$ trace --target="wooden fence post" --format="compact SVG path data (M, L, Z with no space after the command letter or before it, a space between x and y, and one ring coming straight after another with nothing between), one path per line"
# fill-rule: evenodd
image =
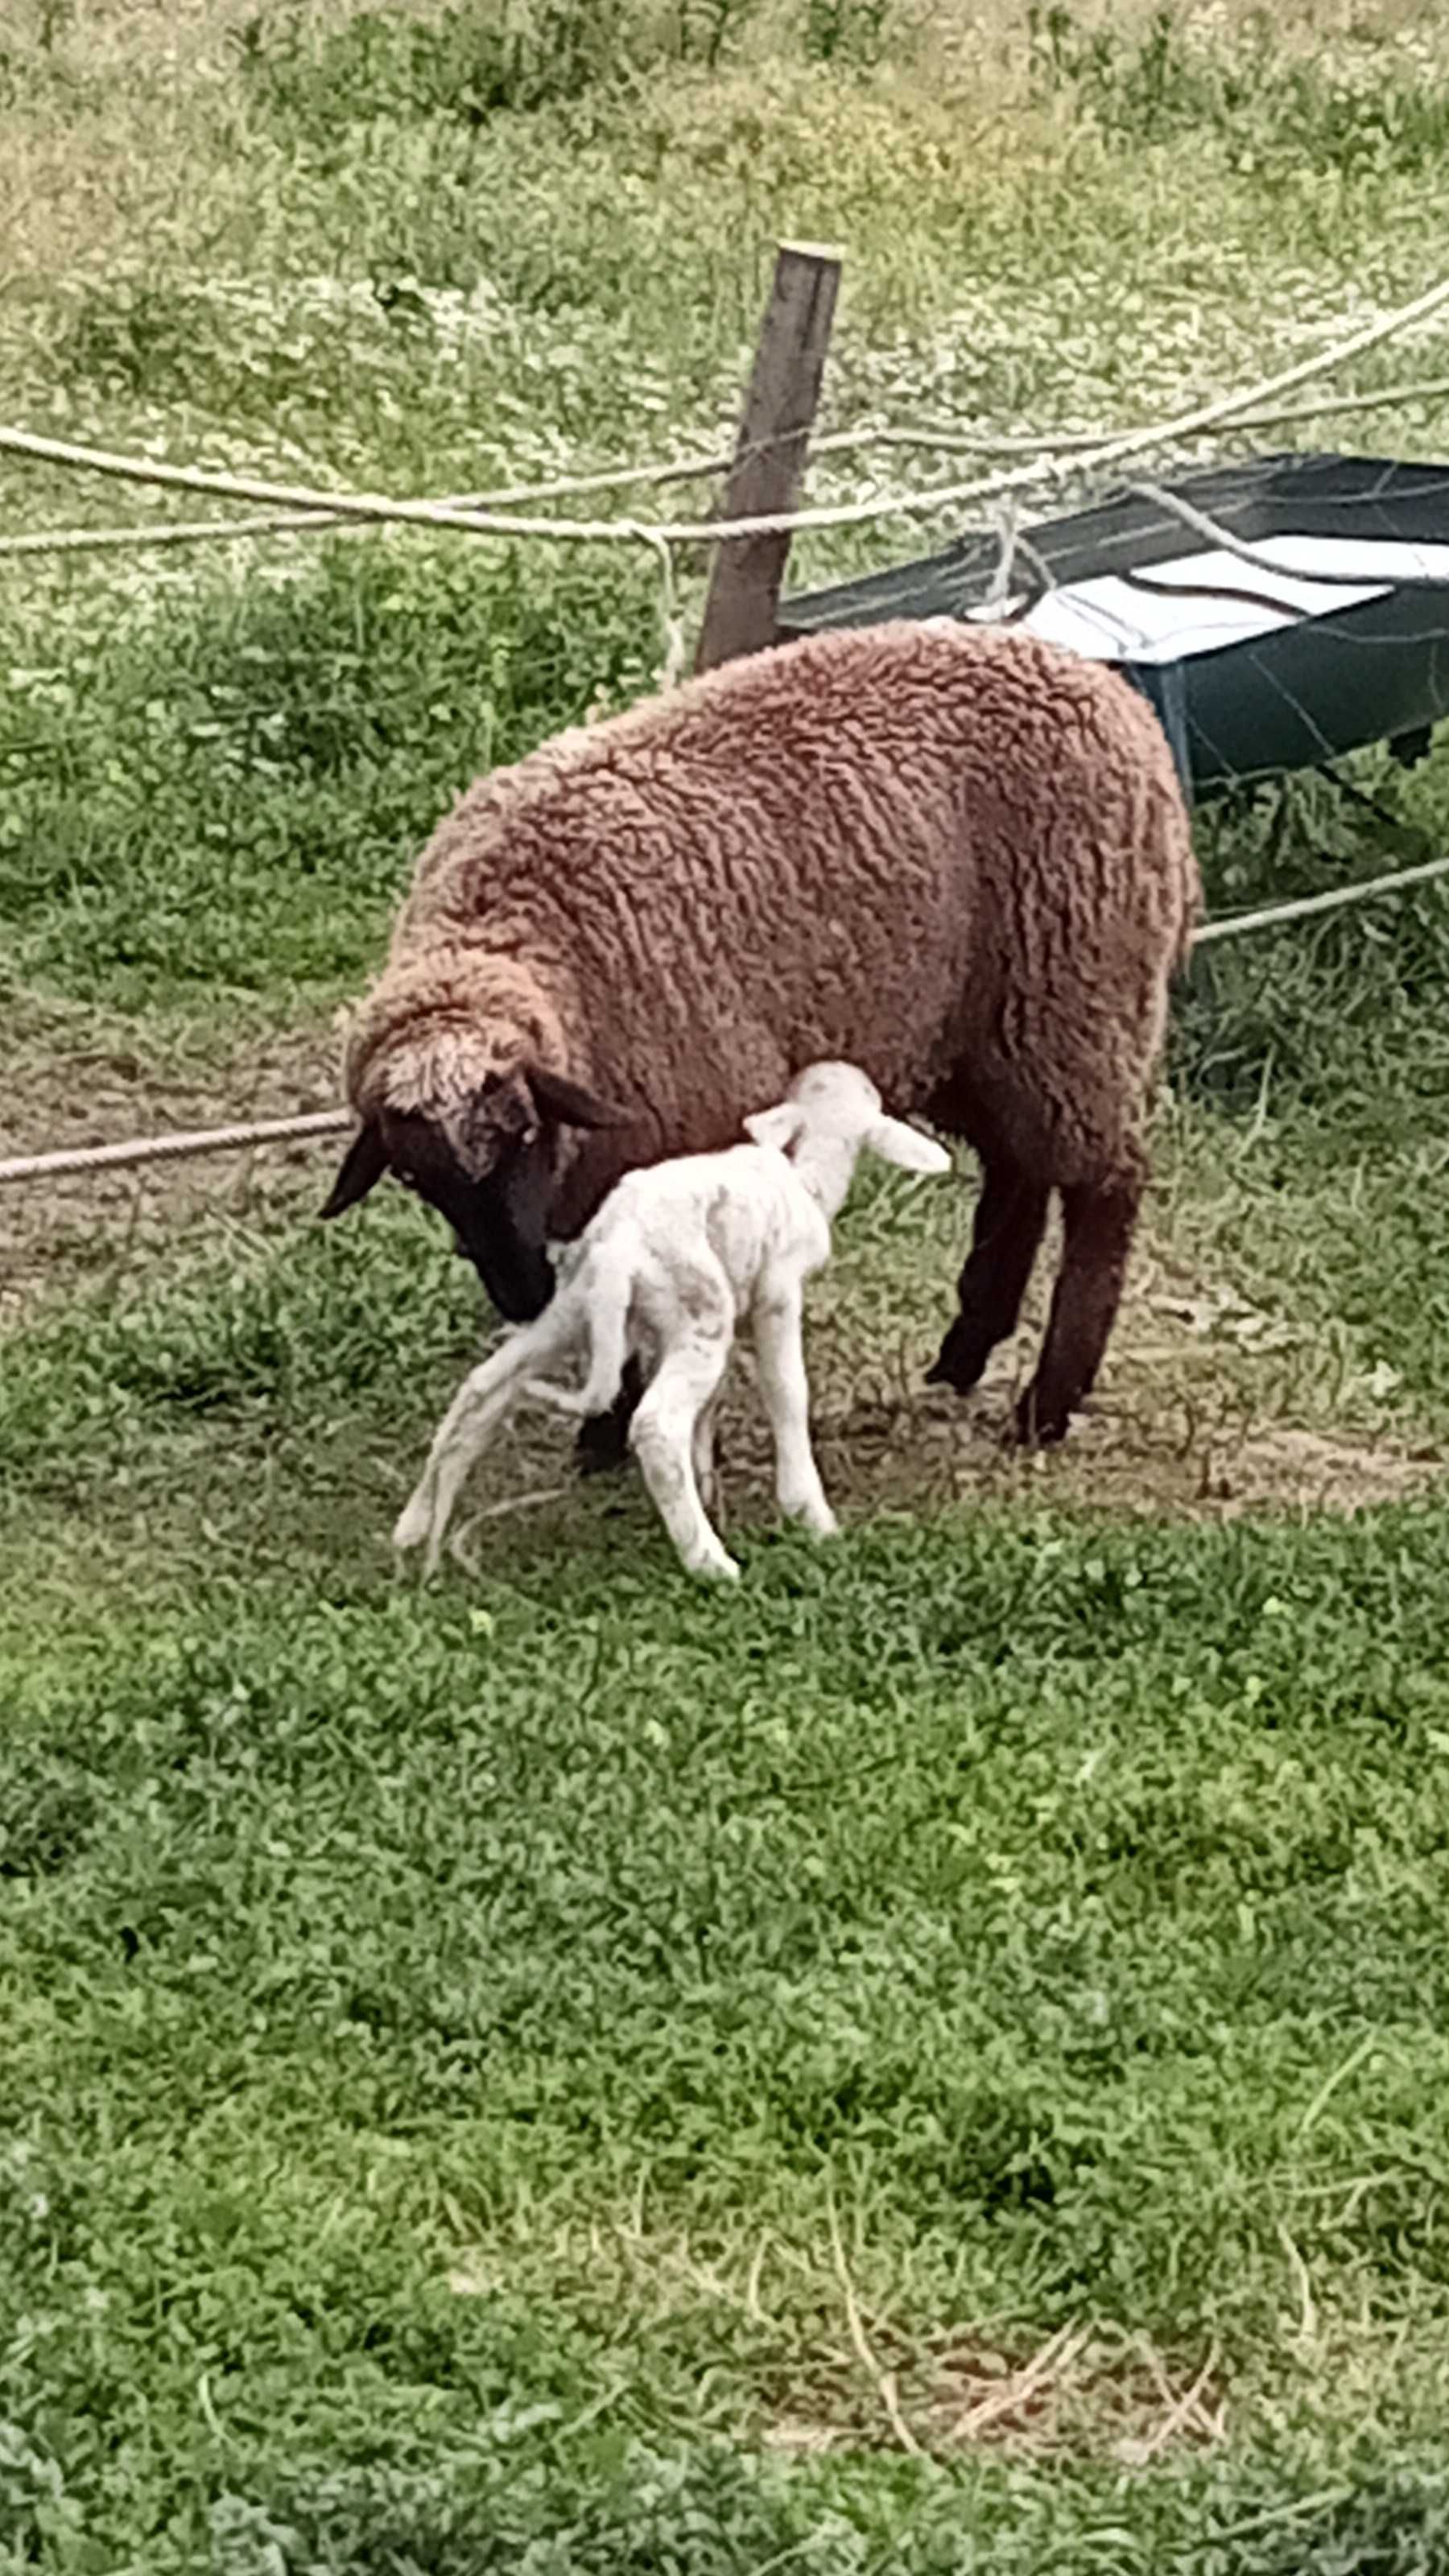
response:
M828 348L841 269L840 253L817 245L782 243L778 248L774 280L761 328L751 380L721 516L726 519L789 512L797 503ZM726 540L717 546L695 662L697 672L770 645L775 641L777 605L790 548L790 533Z

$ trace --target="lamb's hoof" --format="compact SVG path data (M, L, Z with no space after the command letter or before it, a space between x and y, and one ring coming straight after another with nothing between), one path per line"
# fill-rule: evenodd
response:
M741 1567L722 1550L718 1555L711 1554L687 1563L686 1569L694 1578L706 1582L739 1582L741 1575Z
M406 1554L421 1545L429 1537L431 1517L426 1500L415 1494L397 1520L392 1533L392 1546L400 1554Z
M1012 1418L1011 1439L1013 1445L1026 1449L1043 1449L1059 1445L1066 1437L1070 1421L1070 1411L1060 1408L1044 1409L1034 1387L1029 1386L1016 1404Z

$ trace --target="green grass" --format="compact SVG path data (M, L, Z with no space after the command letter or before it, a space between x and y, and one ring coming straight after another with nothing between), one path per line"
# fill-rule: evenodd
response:
M371 969L390 898L430 825L478 771L517 757L560 723L580 721L595 698L641 695L659 655L657 602L636 567L575 558L537 586L517 555L386 553L341 540L290 578L188 592L161 618L143 612L43 663L14 662L0 745L10 791L0 829L0 896L24 976L123 1008L187 1004L219 986L268 995L283 1014L309 986L341 998Z
M574 2576L1201 2570L1215 2576L1447 2576L1445 2421L1449 1513L1436 1498L1341 1516L1295 1499L1226 1526L1197 1513L1250 1433L1337 1435L1351 1462L1449 1434L1449 1198L1444 1189L1449 906L1434 893L1202 955L1177 1003L1146 1270L1245 1314L1258 1340L1125 1317L1098 1423L1041 1471L1003 1469L967 1418L909 1401L959 1257L960 1203L889 1183L859 1193L812 1321L823 1460L851 1527L827 1554L772 1529L743 1422L725 1425L737 1595L699 1597L627 1483L480 1525L477 1573L421 1592L393 1581L385 1535L480 1325L473 1288L418 1210L382 1201L335 1231L309 1224L327 1162L210 1177L204 1209L81 1191L16 1211L18 1305L0 1372L0 2568L58 2576ZM1139 417L1264 371L1436 273L1449 118L1431 14L979 11L853 0L631 0L232 12L24 1L0 35L0 416L271 473L435 493L727 442L777 231L842 237L849 260L827 394L834 422L947 416L1016 430ZM649 685L661 654L658 575L645 555L463 546L397 534L0 567L0 961L8 1141L140 1128L240 1106L254 1053L284 1072L373 967L415 846L472 774ZM1260 796L1202 821L1211 904L1244 905L1396 860L1399 836L1300 786L1286 837ZM6 528L172 514L171 501L6 463ZM1369 756L1359 777L1414 834L1449 834L1445 746L1409 777ZM812 541L804 580L905 551L894 530ZM1358 385L1445 371L1435 332L1361 362ZM1375 421L1364 443L1433 454L1444 408ZM959 2439L951 2428L1037 2355L1040 2387ZM496 1467L498 1491L558 1481L546 1437ZM815 497L854 497L875 469L855 456L817 474Z
M966 2513L1009 2565L1115 2488L1090 2405L1022 2502L1007 2465L888 2475L879 2401L850 2359L828 2245L829 2193L858 2239L859 2291L921 2408L948 2337L1025 2349L1074 2317L1151 2336L1180 2368L1215 2334L1238 2405L1258 2389L1285 2419L1253 2481L1280 2500L1435 2434L1448 2260L1442 2123L1446 1805L1443 1515L1398 1514L1366 1530L1082 1533L1040 1517L877 1531L838 1576L805 1548L755 1544L741 1601L699 1600L659 1562L525 1561L473 1598L388 1593L368 1571L181 1570L61 1631L47 1616L9 1635L3 1811L11 2294L28 2323L11 2397L104 2564L188 2565L218 2484L302 2530L388 2497L400 2565L491 2565L509 2528L636 2513L640 2455L662 2450L682 2478L678 2564L752 2564L684 2514L695 2488L740 2525L730 2546L783 2545L835 2510L878 2524L924 2507L914 2561L932 2567ZM1115 2496L1133 2566L1209 2512L1223 2480L1210 2461ZM813 2409L855 2431L867 2454L783 2477L745 2466L770 2420ZM42 2487L25 2534L64 2536ZM753 2316L743 2284L760 2244L770 2245ZM1298 2332L1299 2261L1314 2304Z

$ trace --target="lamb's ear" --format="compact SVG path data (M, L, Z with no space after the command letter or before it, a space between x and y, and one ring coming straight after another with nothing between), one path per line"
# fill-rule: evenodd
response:
M540 1111L562 1124L588 1129L602 1129L628 1124L631 1114L629 1110L604 1100L567 1077L540 1066L529 1066L527 1076L530 1090Z
M802 1132L805 1122L803 1113L797 1103L785 1102L745 1117L742 1122L745 1132L756 1143L786 1153Z
M327 1200L319 1213L324 1220L337 1217L365 1198L387 1170L387 1156L377 1127L369 1122L360 1129L349 1146Z
M951 1156L945 1148L904 1122L883 1116L867 1133L863 1141L867 1149L888 1163L909 1172L925 1175L940 1175L951 1169Z

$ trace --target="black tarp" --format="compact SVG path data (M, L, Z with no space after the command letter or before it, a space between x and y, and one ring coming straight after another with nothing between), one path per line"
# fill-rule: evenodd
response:
M1336 608L1285 616L1273 630L1209 649L1137 658L1128 650L1101 653L1143 690L1158 711L1189 794L1202 799L1246 778L1292 772L1376 741L1411 735L1449 715L1449 581L1448 577ZM1159 483L1247 544L1277 537L1376 540L1449 546L1449 469L1363 457L1287 454L1252 459ZM967 535L926 558L784 602L778 619L782 637L894 618L963 617L986 603L999 562L1000 539L991 533ZM1204 550L1205 541L1148 498L1125 491L1025 531L1057 590L1108 574L1124 576ZM1255 572L1241 565L1232 580L1251 591Z

